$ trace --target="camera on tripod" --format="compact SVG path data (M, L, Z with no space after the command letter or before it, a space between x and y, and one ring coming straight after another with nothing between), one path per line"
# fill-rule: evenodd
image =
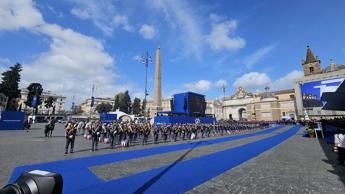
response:
M34 170L27 172L23 172L14 183L6 185L4 188L0 189L0 194L62 194L63 182L62 176L60 174L56 173L38 170Z

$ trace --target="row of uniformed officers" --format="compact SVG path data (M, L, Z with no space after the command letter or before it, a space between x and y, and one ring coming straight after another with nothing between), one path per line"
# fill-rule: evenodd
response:
M214 124L163 124L159 125L147 123L119 122L104 123L100 121L90 121L85 124L81 121L77 122L72 121L65 124L66 138L65 154L68 154L68 149L70 146L70 153L73 153L75 137L78 131L83 133L87 136L90 136L92 141L91 151L97 151L99 140L103 141L105 139L109 142L112 149L117 145L125 146L126 147L131 145L138 140L144 145L148 144L148 138L152 135L153 143L157 144L161 136L162 142L166 143L170 138L172 141L196 139L200 137L203 138L212 136L222 136L225 134L230 134L247 132L249 130L268 127L269 123L267 122L233 122L225 121Z

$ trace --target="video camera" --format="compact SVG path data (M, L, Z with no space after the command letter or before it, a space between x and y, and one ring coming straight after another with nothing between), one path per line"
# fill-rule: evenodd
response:
M5 188L0 189L0 194L62 194L63 182L62 176L60 174L56 173L38 170L32 170L34 171L27 172L23 172L19 177L13 184L9 184L4 187Z

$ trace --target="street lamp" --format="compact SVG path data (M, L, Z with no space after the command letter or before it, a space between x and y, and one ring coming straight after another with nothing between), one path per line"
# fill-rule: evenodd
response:
M92 117L92 111L94 104L94 94L95 86L93 83L91 90L91 97L90 102L91 100L90 105L90 109L89 114L91 120Z
M145 64L146 73L145 80L145 96L144 94L145 109L146 109L147 99L148 94L149 96L147 89L147 85L148 69L149 62L150 64L152 63L152 59L150 55L149 57L148 51L146 51L146 56L141 56L140 62L144 64ZM147 115L146 114L146 110L144 110L143 111L145 119Z
M225 112L224 108L225 104L224 106L225 98L225 93L227 85L227 83L226 82L222 82L220 86L221 90L222 88L223 93L222 108L223 117L225 120Z

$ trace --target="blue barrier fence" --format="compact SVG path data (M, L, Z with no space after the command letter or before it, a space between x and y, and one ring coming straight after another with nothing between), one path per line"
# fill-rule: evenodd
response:
M215 120L217 119L210 117L197 117L179 116L158 116L154 118L154 123L159 124L173 124L178 123L182 124L195 123L206 123L211 124L217 121Z
M0 126L0 130L20 130L24 129L24 119L25 115L24 112L8 111L3 111L1 115Z
M100 115L100 119L102 122L109 123L114 121L117 120L117 114L111 114L103 113L101 114Z

